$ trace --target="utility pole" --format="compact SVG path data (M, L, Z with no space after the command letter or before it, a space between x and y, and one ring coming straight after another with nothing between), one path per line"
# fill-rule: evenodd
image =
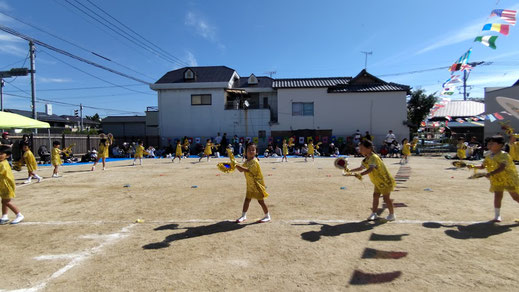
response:
M34 44L31 40L29 43L29 49L31 68L30 67L31 85L32 106L32 117L33 119L37 119L36 103L35 80L35 58L34 54L35 50Z
M82 133L84 125L83 124L83 107L81 103L80 104L80 130Z
M372 55L374 53L371 51L367 52L365 51L360 52L364 54L365 54L365 68L363 69L367 70L367 61L368 55Z
M0 111L4 112L3 101L3 93L4 81L2 77L0 77Z

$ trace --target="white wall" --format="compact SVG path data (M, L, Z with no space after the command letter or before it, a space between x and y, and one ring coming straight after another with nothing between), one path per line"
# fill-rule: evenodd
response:
M375 144L380 145L389 130L393 131L399 140L409 136L409 130L407 126L403 125L403 121L407 120L406 93L402 92L351 93L327 93L327 88L306 88L304 89L278 89L278 119L279 123L272 126L272 131L279 131L305 129L332 129L334 136L350 136L358 129L363 133L368 130L375 138ZM292 102L314 102L314 116L292 116Z
M237 135L241 137L254 137L258 136L258 131L262 130L266 131L267 138L270 134L270 113L268 109L242 110L225 110L225 92L223 88L217 88L213 89L180 89L162 90L158 91L159 121L159 131L163 144L167 144L168 139L174 139L185 136L203 138L205 143L205 138L215 137L219 131L223 135L224 131L230 137ZM212 105L191 105L191 94L212 94Z

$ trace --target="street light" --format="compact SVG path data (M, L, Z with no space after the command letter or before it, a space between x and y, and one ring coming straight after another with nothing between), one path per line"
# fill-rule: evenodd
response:
M3 91L4 83L3 78L8 78L18 76L27 76L29 72L29 68L13 68L8 71L0 71L0 111L4 111L3 102Z

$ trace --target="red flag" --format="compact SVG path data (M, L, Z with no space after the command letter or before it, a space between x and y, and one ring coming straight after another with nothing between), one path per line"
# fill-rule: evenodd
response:
M499 120L503 120L505 118L502 116L498 113L494 113L493 115Z

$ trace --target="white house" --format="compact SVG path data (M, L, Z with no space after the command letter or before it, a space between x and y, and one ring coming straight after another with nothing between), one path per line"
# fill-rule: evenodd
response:
M150 87L158 93L159 123L159 133L163 145L169 141L183 136L204 139L225 133L230 137L235 136L256 138L260 144L266 144L270 137L308 136L329 138L350 136L358 129L363 132L370 131L375 137L375 143L379 144L388 131L392 130L399 137L408 137L406 97L409 90L409 86L386 82L377 78L363 70L355 77L280 79L274 79L267 77L258 77L253 74L247 77L240 77L236 71L223 65L210 67L191 67L178 69L167 73Z

